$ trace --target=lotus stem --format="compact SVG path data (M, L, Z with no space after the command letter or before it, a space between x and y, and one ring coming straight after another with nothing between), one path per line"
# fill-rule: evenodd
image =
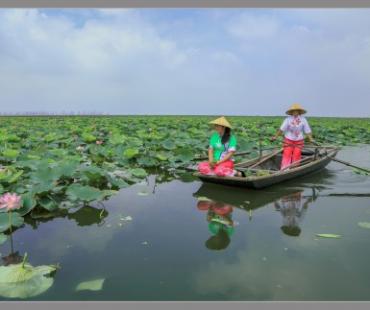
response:
M10 234L12 234L12 211L9 211L9 224Z
M10 240L11 254L15 253L14 252L14 250L13 241L12 234L10 234Z
M24 268L24 266L28 257L28 256L27 252L26 252L23 258L22 264L22 268Z

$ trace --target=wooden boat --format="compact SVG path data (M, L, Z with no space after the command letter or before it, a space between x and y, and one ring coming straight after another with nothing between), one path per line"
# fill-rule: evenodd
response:
M280 170L280 165L282 157L282 150L277 150L270 153L235 165L235 169L239 171L244 172L246 176L240 177L221 177L213 175L203 175L199 173L195 173L194 175L204 182L214 183L232 186L251 188L258 189L263 188L312 173L324 169L336 155L339 149L338 147L332 146L316 148L313 147L302 150L302 160L291 165L284 170Z

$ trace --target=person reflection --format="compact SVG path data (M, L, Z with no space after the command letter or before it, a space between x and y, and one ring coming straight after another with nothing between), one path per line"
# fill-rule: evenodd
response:
M283 218L283 224L281 227L282 232L289 236L299 236L301 233L301 229L299 225L303 219L307 209L310 202L311 202L316 198L313 196L308 198L303 203L302 196L302 191L296 193L288 195L283 197L279 200L274 202L275 210L280 212Z
M208 228L212 235L205 243L206 247L211 250L223 250L227 248L230 243L230 237L234 231L234 222L232 219L233 206L219 202L211 201L207 200L202 200L198 201L197 208L202 211L207 211L207 216Z

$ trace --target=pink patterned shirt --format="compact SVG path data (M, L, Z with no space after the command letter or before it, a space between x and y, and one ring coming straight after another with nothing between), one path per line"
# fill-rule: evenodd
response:
M286 138L293 141L299 141L304 139L304 134L309 134L311 133L311 129L305 117L301 116L290 116L285 119L280 128L280 130L284 133L285 137Z

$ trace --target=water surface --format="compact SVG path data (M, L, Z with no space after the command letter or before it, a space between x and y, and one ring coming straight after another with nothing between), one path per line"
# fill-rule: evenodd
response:
M61 269L55 274L55 283L48 291L31 300L370 300L370 230L359 227L357 222L370 222L370 177L354 174L350 168L332 162L328 168L320 172L259 191L204 184L190 177L161 183L160 177L152 176L147 181L122 190L115 197L104 203L105 210L103 218L99 216L103 207L99 204L73 211L69 214L58 218L31 221L12 234L14 250L20 256L27 252L33 265L60 263ZM370 147L346 148L337 157L370 167ZM105 277L105 282L102 291L74 291L79 282ZM3 262L9 261L10 243L0 246ZM319 239L316 233L329 233L342 235L342 239ZM212 201L199 202L198 197L206 197Z

